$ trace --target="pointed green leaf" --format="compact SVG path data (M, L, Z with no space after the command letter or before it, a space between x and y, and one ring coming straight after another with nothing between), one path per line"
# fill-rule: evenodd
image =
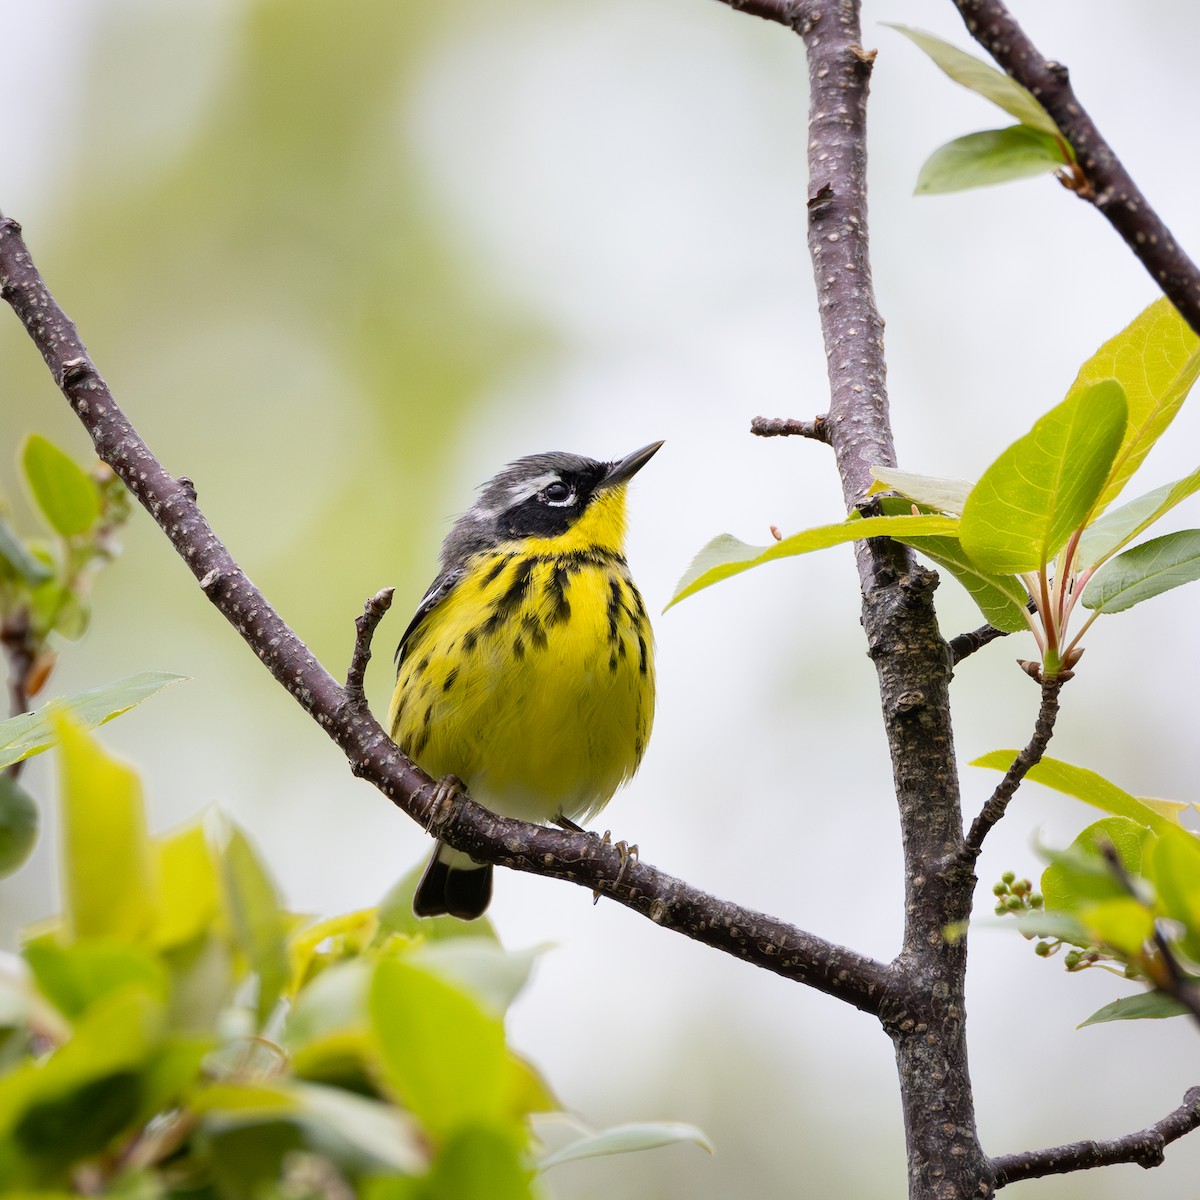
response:
M944 73L957 83L989 100L1026 126L1057 136L1058 130L1051 117L1029 91L998 69L936 36L901 24L885 23L902 34L923 50Z
M464 988L499 1015L503 1014L523 989L528 980L535 962L545 948L510 951L488 938L441 939L418 946L411 954L410 961L425 967L438 976Z
M1163 914L1182 925L1182 934L1179 945L1193 962L1200 964L1200 838L1181 827L1175 826L1164 831L1150 851L1147 873L1154 885Z
M39 812L36 802L10 774L0 774L0 879L10 875L19 869L29 857L36 843L39 825Z
M274 884L247 837L236 826L231 832L222 863L227 904L237 942L258 979L257 1017L260 1028L267 1021L288 981L289 966L286 948L286 927Z
M369 997L370 1023L376 1039L383 1075L399 1097L436 1137L445 1137L464 1125L502 1123L505 1117L505 1039L500 1018L484 1010L474 998L426 970L402 959L384 959L377 963Z
M101 512L101 496L96 482L64 452L43 436L31 433L26 439L22 449L22 464L25 476L36 504L52 528L63 537L75 536L90 529Z
M65 715L82 728L92 729L122 714L164 688L187 677L163 672L143 672L63 698L54 700L32 713L28 713L0 722L0 769L48 749L55 742L54 721L57 714Z
M642 1151L685 1142L690 1142L713 1154L714 1149L708 1137L696 1126L680 1122L660 1121L628 1124L590 1133L571 1142L543 1158L538 1164L539 1170L544 1171L554 1166L589 1158Z
M1077 915L1085 927L1090 943L1108 948L1126 962L1138 962L1146 943L1154 937L1154 913L1139 900L1126 894L1117 896L1081 906L1077 911Z
M751 546L728 534L718 535L700 551L679 582L667 608L717 582L769 561L793 556L856 540L885 536L901 539L906 536L927 535L955 535L959 525L958 518L938 515L905 516L864 518L815 528L793 535L767 547Z
M1128 426L1096 507L1100 512L1113 500L1175 416L1200 371L1200 341L1167 298L1160 298L1143 311L1131 324L1099 348L1082 367L1066 398L1076 397L1104 379L1114 379L1123 387L1128 407Z
M1041 888L1047 911L1069 913L1088 925L1088 912L1094 905L1128 898L1124 884L1113 871L1101 848L1106 845L1113 846L1126 873L1140 875L1145 848L1154 836L1146 827L1130 819L1115 816L1103 818L1085 828L1065 851L1043 851L1051 861L1041 877Z
M966 500L959 535L964 549L977 566L989 574L1015 574L1042 569L1092 511L1125 431L1127 409L1121 387L1110 379L1068 397L1034 424L1033 430L1013 444L991 464Z
M973 485L967 481L951 478L927 476L881 466L872 466L871 471L878 483L912 501L936 512L959 516ZM873 486L872 493L882 490Z
M210 929L219 910L220 890L220 874L202 820L153 841L152 848L161 889L158 918L153 933L153 944L160 950L185 944Z
M975 132L955 139L934 151L921 167L914 190L915 195L944 194L1039 176L1061 169L1070 159L1064 157L1061 142L1056 136L1022 125L1002 129Z
M60 749L59 807L62 830L62 869L66 928L74 939L101 937L137 944L145 940L156 919L158 897L154 880L152 855L146 824L140 781L134 769L106 752L96 738L65 717L56 717L56 731Z
M1162 486L1118 508L1108 512L1086 528L1079 542L1077 561L1082 568L1092 567L1117 551L1170 510L1200 489L1200 468L1184 478Z
M22 955L31 968L40 991L68 1020L77 1021L99 1000L130 985L137 985L165 1005L168 999L169 984L166 971L158 958L135 946L119 942L90 940L73 945L64 945L51 936L43 936L27 943L22 950Z
M1028 771L1026 778L1080 800L1112 815L1127 818L1159 833L1175 823L1150 806L1093 771L1053 758L1046 757ZM994 769L1003 772L1007 771L1018 754L1016 750L995 750L972 761L969 765Z
M1189 1010L1166 993L1151 991L1122 998L1105 1005L1080 1024L1077 1028L1119 1020L1151 1018L1155 1019L1187 1014Z
M462 1130L452 1137L437 1158L419 1193L420 1200L536 1200L542 1193L534 1188L531 1172L526 1163L524 1140L516 1130L477 1127Z
M19 578L32 587L47 581L53 576L52 570L38 558L30 552L4 519L0 516L0 564L6 567L11 574Z
M1101 613L1119 612L1167 591L1200 578L1200 530L1185 530L1161 536L1126 550L1106 564L1090 579L1081 596L1083 606Z

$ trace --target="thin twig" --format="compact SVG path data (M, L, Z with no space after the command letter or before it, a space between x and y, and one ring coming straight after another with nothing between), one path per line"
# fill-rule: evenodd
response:
M960 634L950 639L949 644L953 665L957 665L972 654L999 638L1008 636L1009 631L1001 630L989 624L985 624L977 629Z
M1008 804L1029 771L1041 760L1052 737L1059 706L1059 695L1066 680L1062 674L1042 679L1041 685L1041 701L1033 735L1029 743L1017 756L971 826L965 842L964 857L973 864L981 852L983 842L989 832L1003 818Z
M1035 46L1001 0L953 0L971 34L1012 78L1029 90L1044 107L1075 152L1087 186L1072 189L1089 201L1104 215L1194 331L1200 334L1200 270L1178 243L1114 153L1074 93L1064 64L1048 60Z
M369 781L425 829L436 818L438 836L477 859L540 875L569 880L590 891L597 890L664 926L783 976L807 984L866 1011L878 1013L893 976L889 967L779 920L707 894L646 864L623 857L618 847L589 834L569 833L498 816L464 796L435 814L436 782L403 756L369 711L333 679L239 567L198 508L193 487L170 476L130 424L88 355L75 328L49 292L23 243L18 223L0 214L0 295L11 304L94 443L96 449L165 533L208 597L277 680L344 751L354 774ZM371 617L360 628L354 658L364 665L369 653Z
M366 669L371 657L371 644L378 625L391 606L395 589L388 587L382 589L366 602L363 613L355 620L356 634L354 647L346 678L345 691L348 700L354 704L361 705L365 703L364 681Z
M1192 1087L1187 1091L1181 1106L1147 1129L1118 1138L1104 1141L1086 1140L1043 1150L1001 1156L993 1160L997 1188L1025 1180L1124 1163L1135 1163L1147 1169L1162 1165L1166 1146L1200 1127L1200 1087Z
M829 440L827 421L826 416L817 416L812 421L784 418L768 418L759 416L752 419L750 429L753 435L763 437L790 436L801 436L828 444Z

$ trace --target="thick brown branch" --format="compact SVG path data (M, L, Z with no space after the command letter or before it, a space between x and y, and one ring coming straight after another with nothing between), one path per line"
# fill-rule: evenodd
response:
M1124 1163L1135 1163L1147 1169L1162 1165L1166 1146L1200 1127L1200 1086L1188 1090L1180 1107L1145 1130L1107 1141L1081 1141L1045 1150L1001 1156L993 1160L997 1189L1019 1181Z
M620 851L589 834L570 833L503 819L462 796L447 814L433 811L435 782L404 757L372 716L357 690L383 599L377 596L361 619L347 689L340 687L240 569L198 508L194 487L166 472L120 410L71 324L35 269L16 222L0 216L0 295L11 304L93 441L96 449L165 533L211 600L273 675L346 753L353 773L373 783L400 808L427 828L436 816L439 836L478 859L567 880L609 895L660 924L774 972L808 984L867 1011L878 1012L890 976L885 966L785 923L716 898L639 862L623 862Z
M1090 201L1105 216L1194 331L1200 334L1200 271L1146 199L1073 92L1067 68L1040 53L1001 0L953 0L971 34L1010 76L1032 93L1045 108L1075 152L1088 186L1077 193Z
M1008 804L1029 771L1041 760L1052 737L1058 712L1060 692L1066 680L1062 674L1043 679L1041 687L1041 700L1032 738L1025 748L1020 751L972 824L964 848L964 856L972 865L981 852L984 839L993 827L1003 818Z

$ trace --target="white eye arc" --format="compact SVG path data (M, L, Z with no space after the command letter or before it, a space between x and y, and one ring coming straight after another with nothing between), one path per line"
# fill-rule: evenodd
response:
M539 495L539 499L548 505L554 507L566 507L573 503L576 497L575 488L560 480L555 480L546 486Z

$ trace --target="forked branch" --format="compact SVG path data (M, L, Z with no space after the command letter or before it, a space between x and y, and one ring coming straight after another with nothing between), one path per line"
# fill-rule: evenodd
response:
M387 594L377 594L360 620L346 688L339 685L245 575L204 517L190 483L170 476L121 411L78 336L34 266L15 221L0 215L0 295L13 307L94 444L98 455L112 468L164 532L210 599L276 679L343 750L354 774L368 780L412 818L477 859L544 876L560 878L603 893L661 925L784 976L805 983L867 1011L878 1012L891 977L887 966L786 923L709 895L644 863L623 858L619 849L590 834L571 833L499 817L463 796L445 812L434 809L435 782L403 756L362 702L361 684L375 627L386 608Z

